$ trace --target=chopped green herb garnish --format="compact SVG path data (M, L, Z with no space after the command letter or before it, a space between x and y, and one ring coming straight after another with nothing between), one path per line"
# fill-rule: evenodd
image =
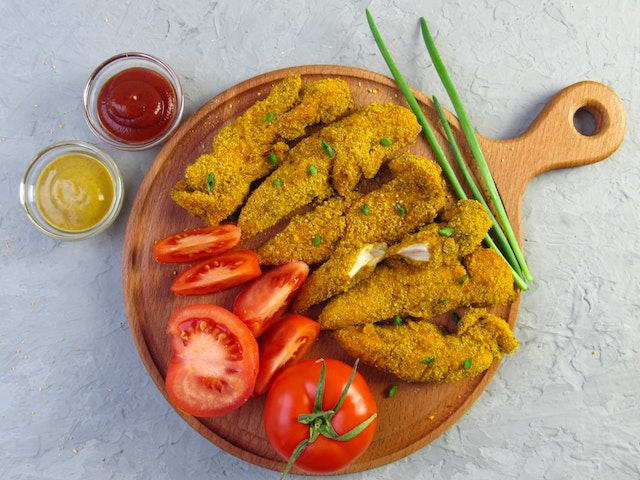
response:
M460 317L457 313L453 312L453 320L456 325L458 324L461 319Z
M467 358L469 359L466 359L463 365L464 370L467 370L471 368L473 363L473 362L472 358Z
M380 144L384 146L391 146L393 143L389 138L385 137L380 140Z
M320 235L313 237L313 246L319 246L322 242L322 236Z
M464 274L459 278L458 283L461 285L465 283L469 277L469 275L468 274Z
M275 113L271 112L269 112L263 117L263 121L266 122L271 122L275 117Z
M369 205L365 203L360 209L363 215L368 216L370 212L369 207Z
M405 217L405 210L401 203L397 202L395 206L396 206L396 209L400 217L403 218Z
M317 168L315 164L313 163L312 163L309 168L308 171L311 176L316 176L317 174Z
M447 299L441 299L437 301L437 304L440 305L448 303L449 300Z
M440 229L438 233L443 236L450 237L455 231L455 229L451 227L442 227L444 228Z
M435 360L435 358L431 357L427 357L429 358L425 358L422 363L426 365L433 363Z
M215 177L214 172L210 172L207 177L207 189L210 194L213 190L215 185Z
M323 139L321 143L323 149L329 158L333 158L335 154L334 150L333 149L329 143L325 140Z
M395 384L388 388L387 395L388 398L392 398L397 392L398 388L398 385Z
M282 185L282 181L277 177L273 180L273 185L276 187L280 187Z
M394 324L398 326L402 324L402 318L398 315L396 314L393 319L394 323Z
M276 152L271 151L269 154L268 158L271 165L276 165L278 161L278 159L275 153Z

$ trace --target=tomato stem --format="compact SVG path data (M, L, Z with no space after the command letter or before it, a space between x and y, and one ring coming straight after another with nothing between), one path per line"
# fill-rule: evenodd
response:
M348 441L356 437L374 421L377 416L376 412L367 419L349 431L341 435L336 432L331 423L331 421L342 405L352 384L355 377L359 359L356 359L350 376L334 408L326 411L322 410L322 402L324 394L326 379L326 365L324 359L320 358L321 368L312 412L308 414L301 414L297 417L299 422L309 426L309 437L303 440L295 447L281 476L280 479L284 479L302 452L321 435L333 440L340 441Z

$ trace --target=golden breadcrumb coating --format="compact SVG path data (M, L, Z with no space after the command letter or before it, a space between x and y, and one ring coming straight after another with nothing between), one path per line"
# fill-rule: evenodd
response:
M288 152L285 162L268 177L252 192L241 212L238 223L243 232L243 238L249 238L273 226L292 212L315 201L321 201L337 193L342 196L349 196L362 178L372 178L377 173L383 162L399 150L413 144L421 129L413 113L407 108L392 104L373 103L360 109L344 118L324 127L318 132L302 140ZM379 142L383 138L394 139L390 145L383 145Z
M296 215L284 229L269 239L257 249L261 264L266 265L280 265L295 259L302 261L310 265L317 264L325 261L336 247L344 234L346 219L343 213L347 203L344 198L336 196L328 199L323 203L306 213Z
M192 214L204 219L208 223L214 225L231 215L243 204L249 193L251 183L268 175L285 158L289 148L286 142L296 139L307 134L307 128L320 122L331 122L354 107L348 84L339 78L322 80L303 86L301 75L291 75L275 86L266 98L253 104L240 116L222 129L214 138L211 152L203 154L193 163L186 167L184 178L175 185L171 193L173 200Z
M375 265L381 258L354 273L354 266L362 251L382 243L386 249L388 244L396 242L425 224L433 221L446 204L447 195L440 167L429 159L406 153L389 160L390 171L396 176L380 187L366 194L352 204L346 211L346 230L337 250L332 253L328 260L312 273L299 291L293 306L294 310L301 312L333 296L349 289L372 272Z
M456 333L447 333L442 327L425 320L414 321L408 320L399 325L391 324L380 325L370 324L336 330L332 335L347 353L365 363L392 374L405 381L416 382L448 383L475 376L489 368L494 360L516 351L519 344L505 320L489 313L484 309L471 309L459 320Z
M386 259L378 265L372 274L348 291L331 298L317 318L323 329L335 329L355 325L378 322L392 318L396 315L403 317L431 318L459 307L485 307L497 305L509 305L517 299L518 291L514 284L511 269L501 256L492 250L480 247L461 259L436 268L429 268L394 257Z
M415 233L407 236L387 250L386 257L398 255L410 261L419 262L428 267L436 267L455 260L470 253L478 247L491 227L492 223L485 207L475 200L464 199L457 202L442 213L440 222L428 224Z

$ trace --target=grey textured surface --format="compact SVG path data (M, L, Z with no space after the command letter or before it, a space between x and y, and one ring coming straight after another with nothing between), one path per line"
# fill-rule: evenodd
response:
M0 476L4 479L276 479L278 474L246 463L218 449L189 428L167 404L148 377L132 341L124 309L121 282L122 245L129 210L137 188L156 151L126 153L110 150L124 173L127 195L122 215L108 233L81 243L61 243L41 235L27 220L18 201L18 184L28 162L39 149L57 140L76 139L97 142L83 121L81 95L87 76L103 59L122 51L140 50L158 55L173 66L184 83L187 115L225 89L252 76L282 67L318 63L349 65L389 74L366 26L364 9L369 6L408 82L423 91L446 99L420 40L418 18L425 15L474 124L481 133L492 138L510 138L523 132L546 101L561 88L587 78L612 86L625 103L629 128L622 146L611 158L594 165L544 174L530 183L523 201L524 250L536 280L523 296L516 331L522 345L518 352L505 360L486 392L457 424L437 440L401 461L364 473L336 477L348 479L640 478L640 315L639 134L637 128L640 105L640 9L634 0L587 2L540 1L362 0L152 1L0 1L0 297Z

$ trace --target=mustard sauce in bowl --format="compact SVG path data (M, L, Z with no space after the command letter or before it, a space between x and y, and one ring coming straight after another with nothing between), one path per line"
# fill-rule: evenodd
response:
M110 157L92 145L79 142L64 142L45 148L31 163L24 176L20 192L21 202L31 220L38 228L52 237L71 240L90 237L106 229L116 218L122 205L123 191L122 178L116 165Z

